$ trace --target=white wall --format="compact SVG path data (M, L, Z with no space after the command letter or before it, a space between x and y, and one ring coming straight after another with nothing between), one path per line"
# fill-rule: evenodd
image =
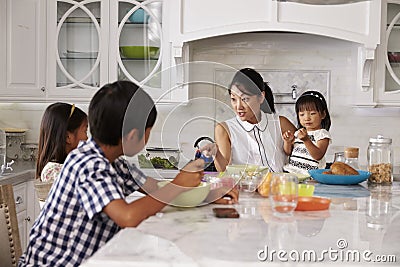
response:
M352 108L353 95L356 85L357 44L334 39L302 34L260 33L253 33L219 37L211 39L198 41L190 44L191 60L219 62L235 68L250 67L261 70L308 71L328 71L330 75L328 87L329 91L330 112L332 121L331 132L333 138L327 156L330 161L334 152L343 150L344 146L355 146L360 147L360 161L361 165L366 165L366 152L369 138L381 134L392 138L395 158L395 166L400 166L400 136L398 132L400 124L400 105L396 108ZM233 115L224 103L229 98L220 90L216 90L215 85L195 84L191 86L190 95L192 99L187 105L160 106L158 119L151 136L150 145L179 146L184 150L184 155L188 158L193 158L194 152L193 143L199 137L205 135L213 137L214 118L220 121ZM10 104L2 103L0 107L0 127L19 127L31 129L26 136L28 141L37 141L40 119L46 104ZM199 77L213 81L216 68L200 67L190 73L193 80ZM199 97L211 97L221 101L211 102ZM80 107L87 112L87 105Z

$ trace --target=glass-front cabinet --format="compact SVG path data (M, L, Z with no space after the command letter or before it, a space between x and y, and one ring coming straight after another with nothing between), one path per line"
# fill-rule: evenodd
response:
M55 34L48 37L48 51L52 51L48 57L48 89L47 96L55 98L66 97L70 99L87 100L104 84L118 80L131 80L143 86L151 92L161 91L161 75L158 73L161 69L162 39L162 0L149 0L145 1L127 0L122 1L112 0L60 0L56 1L48 0L48 32Z
M385 0L382 9L382 17L383 21L382 26L382 34L380 50L380 59L378 62L378 102L384 104L398 104L400 100L400 1L387 1ZM379 70L380 67L381 73Z

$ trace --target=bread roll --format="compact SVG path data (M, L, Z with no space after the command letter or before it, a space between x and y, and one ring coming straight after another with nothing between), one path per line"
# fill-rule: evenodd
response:
M266 197L270 196L269 195L270 187L271 178L272 176L272 172L268 172L263 178L263 179L258 188L258 192L261 196Z
M342 162L334 162L331 166L331 170L332 174L337 175L357 175L359 174L357 170L356 170L350 166Z

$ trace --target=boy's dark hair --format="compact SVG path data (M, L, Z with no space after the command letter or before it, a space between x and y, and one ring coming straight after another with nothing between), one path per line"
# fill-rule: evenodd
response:
M121 138L133 129L139 130L139 139L143 136L145 129L153 126L157 116L157 112L153 101L147 93L137 85L129 81L116 81L116 82L105 85L95 93L91 101L89 107L89 122L91 134L94 139L105 145L118 145Z
M70 104L58 102L47 107L42 117L40 128L38 150L38 157L36 165L36 178L40 178L44 166L50 161L63 164L67 156L66 147L66 142L67 132L73 132L77 130L87 118L87 114L80 109Z
M298 127L299 129L303 127L300 123L299 115L298 115L300 111L309 110L316 110L322 114L326 113L325 114L325 118L321 121L321 127L324 129L329 130L331 125L331 121L330 116L325 98L324 97L320 92L316 91L306 91L300 96L296 102L295 109L297 116Z
M265 97L266 101L263 102L260 106L261 110L266 113L275 113L274 100L271 88L270 88L266 82L264 82L262 77L256 70L249 68L244 68L238 71L237 71L233 78L228 90L229 94L231 94L231 89L234 84L240 91L246 94L251 96L256 95L261 95L261 92L265 92Z

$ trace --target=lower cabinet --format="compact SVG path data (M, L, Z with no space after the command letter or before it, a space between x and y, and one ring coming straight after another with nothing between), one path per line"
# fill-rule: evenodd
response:
M25 182L14 185L14 197L16 204L16 208L18 224L21 242L22 250L25 251L29 240L29 233L32 226L40 211L38 200L34 190L33 181L30 180Z

